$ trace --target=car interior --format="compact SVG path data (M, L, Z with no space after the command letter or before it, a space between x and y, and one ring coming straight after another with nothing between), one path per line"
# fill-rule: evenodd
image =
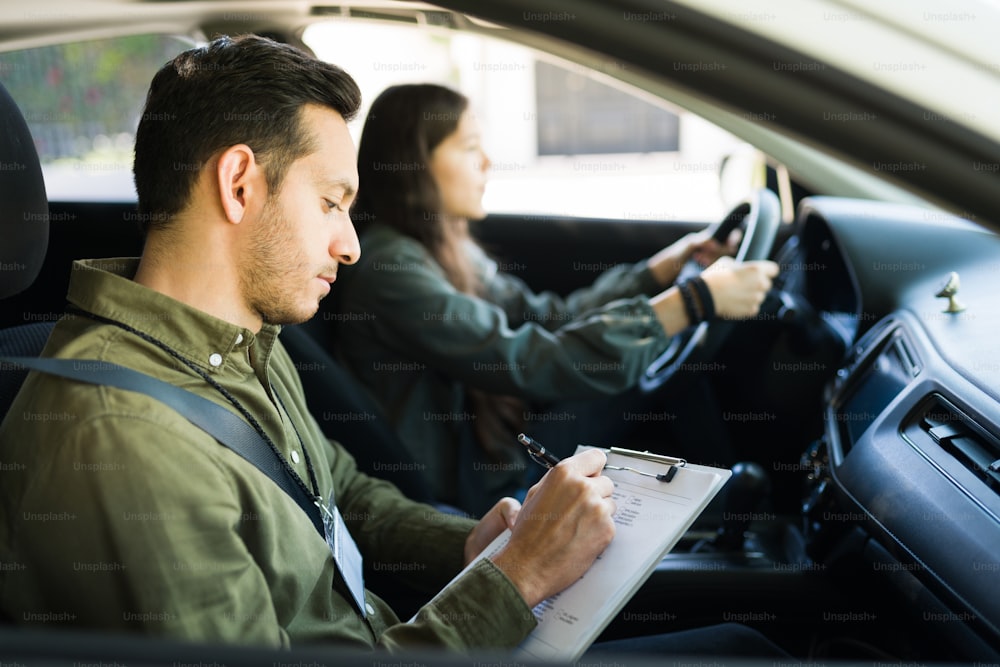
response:
M900 184L863 186L846 175L835 195L820 185L829 165L818 159L812 173L794 171L769 152L753 190L713 222L742 226L748 239L767 239L754 253L775 260L782 269L758 317L699 330L647 370L645 382L671 405L672 419L643 425L643 441L621 444L639 449L664 441L677 444L693 462L731 467L735 475L724 491L605 630L602 639L617 639L728 622L748 624L802 660L993 664L1000 659L1000 353L995 303L1000 241L993 226L1000 208L970 180L944 209L940 186L924 199L907 194L882 200L874 193ZM30 124L5 87L0 66L0 358L0 415L5 415L26 373L10 357L37 356L62 309L72 261L77 258L137 256L142 245L134 201L48 198ZM591 282L597 273L579 268L638 261L690 232L704 229L707 221L503 212L491 214L474 228L485 249L534 289L566 293ZM375 401L336 360L330 330L337 311L335 294L310 322L283 330L282 341L297 363L312 408L328 436L345 444L364 471L388 478L415 500L434 501L417 467L384 465L410 458ZM109 637L67 628L28 628L9 617L0 629L0 659L66 664L75 659L108 660L122 656L165 664L192 661L273 664L275 659L371 664L372 655L305 646L282 654L231 646L195 646L138 637ZM215 2L195 21L198 35L251 30L300 46L302 22L324 18L435 23L443 30L524 26L521 4L476 3L357 3L282 12L277 1L245 20L226 2ZM709 76L692 80L685 71L635 76L631 67L658 52L612 33L577 56L577 63L620 62L632 84L648 76L647 92L692 88L723 106L733 103ZM586 22L575 26L545 22L511 37L563 58L573 53L565 41L587 39ZM370 570L365 581L404 618L427 600ZM683 7L674 7L706 43L718 38ZM413 653L427 664L466 664L461 657ZM766 231L754 232L758 218L767 220Z

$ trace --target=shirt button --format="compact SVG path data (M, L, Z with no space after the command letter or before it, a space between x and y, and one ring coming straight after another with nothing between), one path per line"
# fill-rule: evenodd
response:
M375 613L375 609L373 608L371 604L366 602L365 607L368 614L369 615L374 615Z
M223 360L222 355L217 353L214 353L209 356L209 361L210 365L214 367L218 367L222 364Z
M235 343L237 345L242 343L244 338L243 337L242 333L238 333Z
M291 452L291 458L294 464L295 463L299 463L300 458L298 452L294 450L292 451Z

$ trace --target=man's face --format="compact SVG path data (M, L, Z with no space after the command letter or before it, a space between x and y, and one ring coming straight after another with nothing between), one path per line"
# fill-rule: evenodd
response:
M360 256L359 241L348 213L358 187L355 147L343 117L329 109L308 104L302 111L302 126L314 139L318 150L295 161L289 168L279 191L270 195L266 204L247 231L248 239L240 258L240 287L248 306L267 323L290 324L306 321L317 313L319 301L328 294L340 264L354 264Z

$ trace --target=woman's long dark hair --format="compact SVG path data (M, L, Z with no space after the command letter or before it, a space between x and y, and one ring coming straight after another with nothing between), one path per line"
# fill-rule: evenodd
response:
M444 271L450 283L462 292L475 293L479 286L464 246L470 239L465 220L454 220L442 215L439 192L428 166L433 150L457 129L461 117L468 107L468 99L450 88L432 84L409 84L390 87L381 93L371 105L363 130L358 149L358 164L360 188L357 200L352 209L352 217L360 234L369 223L377 222L394 228L423 244Z
M360 235L368 225L378 223L391 227L421 243L443 270L449 282L459 291L480 296L481 286L469 253L469 244L474 243L465 220L457 220L443 214L439 190L428 166L434 149L457 129L462 115L469 107L468 99L452 89L434 84L406 84L389 87L375 99L369 110L358 147L359 195L350 213ZM486 452L495 456L515 443L510 433L516 433L523 415L523 403L512 397L492 395L471 387L465 388L475 418L476 438Z

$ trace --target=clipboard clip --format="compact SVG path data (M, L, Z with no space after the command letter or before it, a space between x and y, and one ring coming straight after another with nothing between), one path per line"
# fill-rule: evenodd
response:
M670 482L676 474L679 467L686 466L687 462L685 459L671 456L656 454L646 451L633 450L611 446L609 452L644 460L669 465L668 471L664 473L652 473L625 466L605 465L606 469L629 471L645 476L653 477L662 482Z

